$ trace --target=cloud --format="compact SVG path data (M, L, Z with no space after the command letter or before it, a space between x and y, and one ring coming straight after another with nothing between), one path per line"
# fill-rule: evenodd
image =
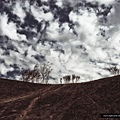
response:
M0 23L2 34L3 35L5 35L12 39L18 39L18 37L16 33L16 27L14 23L12 22L8 23L8 16L5 14L1 15L0 16Z
M54 18L52 13L50 12L44 13L44 11L40 8L36 6L31 6L31 11L33 15L36 19L37 20L40 22L43 20L48 21L52 21L53 19Z
M78 15L78 14L72 11L69 15L70 20L71 20L75 23L77 24L74 26L74 27L77 33L80 38L80 40L85 42L85 41L90 44L92 45L96 45L95 44L97 40L96 38L98 37L96 36L99 32L98 25L98 19L96 15L94 14L96 13L89 13L89 12L84 10L83 14L82 15ZM89 42L90 41L92 42Z
M30 9L30 4L29 0L25 0L24 6L26 9L28 13Z
M24 40L27 38L23 35L17 34L17 28L15 23L11 22L8 23L8 15L4 13L5 14L0 15L0 23L1 31L1 35L5 35L9 37L11 39L16 40L20 40L20 39Z
M115 0L87 0L87 2L97 2L101 4L109 5L115 3Z
M47 29L47 34L50 40L51 39L55 40L59 39L59 24L57 20L53 22L50 22L50 25Z
M63 5L62 0L57 0L56 5L59 7L63 7Z
M115 3L117 4L114 4L109 15L108 16L108 23L114 25L118 26L116 25L120 24L120 15L119 11L120 13L120 8L119 4ZM106 24L107 24L107 23L106 22Z
M21 2L16 2L15 6L13 8L13 13L17 15L17 16L21 19L22 23L26 15L25 11L23 9L21 4L19 3Z
M41 2L48 2L48 0L41 0Z
M13 11L12 12L18 16L21 20L19 25L11 21L8 23L9 15L5 14L5 13L0 15L0 33L2 36L6 35L11 39L10 42L16 47L18 51L9 50L10 55L2 55L1 58L6 60L5 63L6 65L2 64L1 67L3 67L1 74L5 74L10 70L9 65L15 63L21 68L32 68L39 60L35 60L35 55L41 57L48 61L52 62L54 70L52 74L55 77L62 76L66 74L70 74L74 73L80 75L82 79L82 81L86 81L89 77L97 78L104 77L104 75L110 75L107 71L105 72L106 65L115 63L119 63L120 39L120 24L119 20L120 16L119 14L120 10L119 5L115 4L113 0L101 0L97 0L100 4L105 3L106 5L113 4L113 7L107 17L108 21L105 23L99 22L99 18L96 15L95 11L92 8L90 12L84 6L82 7L75 8L77 3L82 1L78 0L72 1L74 0L56 0L55 4L60 8L55 8L57 12L59 18L54 19L52 11L49 4L45 5L45 4L39 7L36 2L30 6L29 0L26 0L24 5L18 1L16 2L15 6L12 6ZM39 31L42 31L44 24L40 21L48 21L49 23L46 29L45 42L44 46L40 41L39 44L33 44L38 41L40 36L40 32L37 33L38 22L39 22ZM70 20L69 23L63 21L60 25L59 20L60 17L64 18L58 10L66 11L67 8L72 11L66 13L65 15L68 16ZM26 16L26 12L30 12L34 18L38 21L32 25L32 29L30 26L31 25L30 18L23 21ZM29 32L28 36L30 35L33 37L27 37L27 40L25 35L16 33L18 29L22 31L26 31ZM106 35L105 37L101 36L101 32L100 29L104 29ZM0 51L1 55L5 50L3 50L1 46ZM51 46L49 43L50 41L55 41ZM87 0L87 2L93 2L96 0L91 0ZM42 0L42 2L48 2L48 0ZM69 8L69 2L73 9ZM26 7L25 12L23 8L23 7ZM79 10L78 14L75 9ZM31 31L35 32L34 36ZM97 74L101 71L101 75ZM26 39L26 41L22 42L24 41L21 41ZM8 46L5 42L3 43ZM63 72L58 72L61 70ZM46 11L45 13L44 8Z

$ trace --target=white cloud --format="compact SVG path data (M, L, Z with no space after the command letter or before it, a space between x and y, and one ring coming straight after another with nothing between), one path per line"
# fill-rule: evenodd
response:
M96 13L87 13L89 12L84 10L84 13L81 15L77 15L76 13L72 12L69 14L70 21L71 19L73 22L77 22L76 23L75 29L79 36L81 40L82 41L86 42L92 45L95 45L96 43L96 36L97 38L96 34L99 32L98 25L98 20L95 14Z
M36 6L31 6L31 11L33 15L36 19L36 20L40 21L39 22L43 20L48 21L52 21L53 19L54 18L52 13L50 12L44 13L44 11L40 8Z
M23 35L21 35L17 33L17 28L15 23L11 22L8 23L8 18L7 14L2 14L4 15L0 15L0 22L1 30L1 34L4 35L8 36L10 39L17 40L24 40L27 38Z
M0 21L2 34L8 36L9 38L18 40L19 39L17 34L16 33L16 25L12 22L8 23L8 16L5 14L1 15L0 16Z
M59 39L59 23L56 21L52 22L50 22L50 26L47 28L47 32L48 36L50 39L55 39L53 40Z
M7 67L3 64L0 64L0 66L2 69L2 71L0 71L0 75L1 74L5 75L7 73L8 69L9 68L5 68Z
M48 2L48 0L41 0L41 2Z
M60 7L64 6L63 5L62 0L57 0L56 5Z
M92 48L89 50L88 51L89 55L88 53L90 59L97 61L104 61L108 59L108 55L107 54L101 47L96 47L98 48L93 48L92 50ZM99 55L98 56L98 54L99 54Z
M30 9L30 2L27 0L26 0L24 4L24 5L26 9L28 13Z
M118 5L116 4L118 3L114 4L112 9L111 10L111 11L108 16L108 23L113 25L113 24L117 26L119 23L120 25L120 6ZM106 22L106 24L107 24L107 23Z
M86 0L89 2L96 2L96 1L100 3L100 4L104 4L107 5L115 3L115 0Z
M22 8L22 4L21 6L20 2L16 2L15 6L13 8L13 13L17 15L21 20L23 23L23 19L24 19L26 15L24 10Z

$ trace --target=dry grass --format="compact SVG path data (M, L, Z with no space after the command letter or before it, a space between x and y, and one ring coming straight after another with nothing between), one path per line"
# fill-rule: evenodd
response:
M48 85L38 84L23 82L14 81L10 80L0 79L0 120L53 120L101 120L100 115L100 113L120 113L120 76L115 76L117 77L112 77L85 83L74 84L56 85ZM102 120L106 120L105 118L103 119L102 117ZM113 119L109 119L107 120L111 120Z

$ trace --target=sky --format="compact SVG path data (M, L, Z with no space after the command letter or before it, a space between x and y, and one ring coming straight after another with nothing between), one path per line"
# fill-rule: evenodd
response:
M9 78L19 80L21 80L21 71L24 69L32 69L37 63L48 62L52 63L53 70L51 75L53 79L50 80L50 83L57 84L59 83L59 79L65 75L70 75L75 74L80 76L81 78L78 82L85 82L97 79L111 76L110 72L106 69L113 66L117 66L118 70L120 67L120 31L120 4L119 0L75 0L73 3L73 0L36 0L32 1L28 0L18 0L14 1L10 0L1 0L0 3L1 5L0 12L0 68L1 66L0 73L1 77Z

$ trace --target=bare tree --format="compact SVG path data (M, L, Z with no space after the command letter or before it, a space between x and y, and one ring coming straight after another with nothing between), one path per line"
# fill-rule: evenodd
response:
M76 76L76 83L79 81L80 77L81 76Z
M26 82L29 82L29 70L27 69L28 70L24 70L21 72L22 76L22 80Z
M34 69L32 70L29 69L25 70L22 71L22 80L26 82L33 82L37 81L40 77L39 70L37 68L38 64L37 63L34 67Z
M39 72L41 77L42 83L44 83L48 84L48 81L50 77L50 75L52 71L51 65L48 61L47 63L45 63L42 65L40 65L39 70Z
M51 68L51 64L48 62L40 65L37 64L35 65L33 70L27 69L28 70L23 70L22 73L22 80L28 82L37 82L38 83L40 79L41 81L41 83L45 83L48 84L48 80L49 80L52 69Z
M62 78L60 78L60 84L62 84Z
M63 79L65 83L69 83L71 79L73 84L74 83L76 82L77 83L80 78L80 76L77 76L74 74L71 75L66 75L61 78L60 77L60 82L62 85L62 81ZM77 81L74 81L75 80Z
M120 69L119 69L115 66L113 67L107 68L110 73L114 75L118 75L120 73Z
M72 83L74 83L74 79L76 78L75 74L72 74Z
M70 81L71 76L69 75L67 75L63 77L63 80L66 82L64 83L69 83Z

